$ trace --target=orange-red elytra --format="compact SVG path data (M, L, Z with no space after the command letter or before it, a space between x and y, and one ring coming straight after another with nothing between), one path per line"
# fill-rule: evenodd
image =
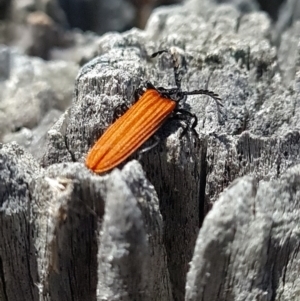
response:
M137 90L141 95L135 104L131 107L109 127L104 133L96 142L89 152L86 158L86 166L96 173L103 173L112 169L124 161L137 150L146 141L157 131L170 115L185 117L191 124L188 124L184 131L189 127L194 128L197 123L197 117L188 111L179 108L179 102L188 95L203 94L212 97L221 106L220 99L217 94L207 90L198 90L187 92L181 90L181 81L179 77L178 67L178 60L174 53L171 53L173 59L176 88L169 89L159 88L155 88L152 84L148 83L145 91ZM153 54L152 57L168 51L164 50Z
M161 96L159 92L154 89L147 89L140 99L110 126L108 128L101 137L95 144L88 154L86 161L86 165L96 173L101 173L109 170L121 163L132 154L147 140L154 134L176 106L176 102Z

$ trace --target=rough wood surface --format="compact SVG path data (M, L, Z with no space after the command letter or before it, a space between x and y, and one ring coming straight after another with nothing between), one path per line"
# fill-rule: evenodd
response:
M103 177L92 174L80 163L55 164L44 171L40 170L32 157L24 154L23 150L14 145L3 146L0 153L1 167L1 198L6 200L1 205L1 225L2 233L0 242L1 260L1 300L84 300L117 300L121 297L125 300L172 300L165 248L163 242L163 224L154 187L146 180L141 169L136 162L129 163L122 171L116 171L109 176ZM26 276L30 271L30 283ZM4 186L9 182L10 186Z
M207 216L199 233L190 270L187 276L186 293L186 300L299 300L299 293L300 283L298 274L300 263L299 243L300 237L299 217L300 203L300 166L298 165L277 180L268 182L264 181L257 182L253 177L246 176L233 182L216 203Z
M1 231L0 240L0 300L38 300L38 290L35 284L38 282L37 261L35 255L36 252L33 241L33 230L31 227L31 197L29 189L33 176L39 173L39 167L35 161L14 143L13 145L1 146L0 153L0 227Z
M0 276L0 300L145 300L300 300L298 273L299 269L299 165L300 161L299 132L299 65L294 63L299 61L297 22L283 38L285 45L276 46L270 42L274 29L269 18L261 12L242 13L230 5L216 5L206 1L191 1L182 6L160 8L154 12L144 32L134 29L123 34L111 33L104 35L98 42L99 55L82 68L77 77L72 105L49 131L40 168L36 160L14 144L2 145L0 151ZM182 81L183 88L187 90L206 88L221 95L224 106L218 111L216 103L207 97L197 95L186 98L185 107L198 116L197 132L188 132L182 139L180 121L172 120L157 133L161 139L160 145L143 156L139 163L132 161L105 175L96 175L87 170L83 163L88 150L113 120L115 109L121 104L132 105L134 91L146 79L158 86L169 87L174 86L173 70L167 54L152 60L148 57L152 52L174 46L187 59Z

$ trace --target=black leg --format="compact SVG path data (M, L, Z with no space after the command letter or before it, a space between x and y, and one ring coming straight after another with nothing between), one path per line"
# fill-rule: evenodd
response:
M182 109L177 109L174 111L175 115L171 118L185 121L186 123L185 127L183 129L182 133L180 134L180 138L181 138L186 134L189 129L196 133L195 128L196 127L198 123L198 119L196 115L186 110Z
M140 86L142 87L137 88L134 93L134 98L135 102L139 100L138 99L142 96L145 91L145 87L144 86Z
M149 81L147 81L145 85L147 89L155 89L156 91L156 87Z
M141 158L141 155L146 152L147 152L155 147L159 144L160 140L159 136L155 135L152 137L155 139L154 143L147 147L145 147L138 151L138 160L142 159Z
M158 51L152 54L151 57L152 58L156 57L157 56L162 54L163 53L168 53L168 50L161 50L159 51Z
M125 113L129 108L125 103L123 103L119 105L115 108L113 116L114 121L115 120L117 119Z
M134 95L135 102L138 101L140 97L144 94L147 89L152 89L157 90L151 82L147 81L143 83L140 87L135 90Z

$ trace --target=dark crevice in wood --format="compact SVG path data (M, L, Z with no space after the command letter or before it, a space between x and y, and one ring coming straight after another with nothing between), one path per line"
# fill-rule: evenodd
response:
M207 154L207 142L206 139L204 143L202 142L201 150L201 154L200 173L200 178L199 197L199 228L201 228L206 212L205 207L205 191L206 187L207 167L207 162L206 158Z
M3 294L5 298L6 299L2 301L7 301L9 300L7 294L6 290L6 286L4 272L2 259L0 256L0 277L2 284L3 290Z

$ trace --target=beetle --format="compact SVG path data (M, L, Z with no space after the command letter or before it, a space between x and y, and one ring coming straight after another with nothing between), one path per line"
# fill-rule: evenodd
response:
M137 89L136 94L137 101L121 116L111 125L107 129L103 134L96 142L87 155L85 163L87 167L97 173L103 173L112 169L124 161L135 152L155 133L170 116L178 117L180 119L187 119L192 124L188 124L181 134L184 134L188 128L194 129L197 124L197 118L194 114L179 107L180 101L189 95L203 94L212 97L216 102L218 106L222 105L219 96L213 92L208 90L181 91L181 81L179 69L179 61L178 54L171 49L170 51L166 50L162 50L154 53L151 58L166 52L171 54L173 61L173 65L176 88L166 89L162 87L155 88L150 82L147 82L146 87ZM153 147L151 147L144 149L146 150Z

